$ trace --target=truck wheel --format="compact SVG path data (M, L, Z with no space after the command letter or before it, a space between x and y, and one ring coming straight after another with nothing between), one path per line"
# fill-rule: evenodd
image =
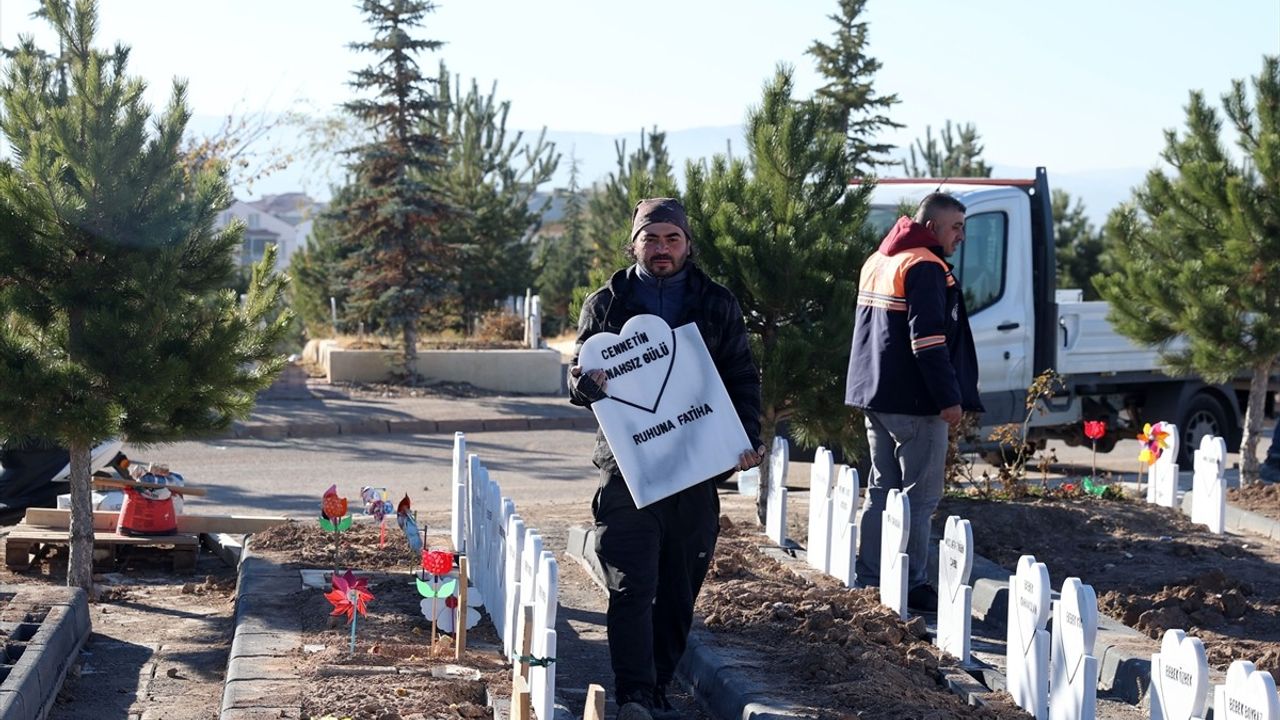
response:
M1228 438L1230 429L1226 413L1217 399L1203 393L1194 396L1189 404L1178 427L1179 433L1179 450L1178 463L1182 469L1192 469L1194 461L1194 454L1198 449L1203 437L1213 435Z

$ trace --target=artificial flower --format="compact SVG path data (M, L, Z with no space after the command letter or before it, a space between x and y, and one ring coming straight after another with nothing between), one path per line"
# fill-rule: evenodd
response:
M1095 441L1102 438L1106 432L1106 422L1098 420L1096 421L1084 421L1084 433L1087 438Z
M368 590L368 581L365 577L357 579L349 569L342 575L334 574L332 583L334 590L324 595L335 608L331 615L336 616L346 614L349 623L353 621L355 614L367 615L367 602L375 598Z
M1161 422L1154 424L1145 424L1143 432L1137 437L1143 446L1139 456L1140 463L1150 465L1160 458L1164 449L1169 447L1169 433Z
M422 567L430 574L436 576L441 576L447 574L452 569L453 563L453 559L451 553L444 551L424 551L422 555Z

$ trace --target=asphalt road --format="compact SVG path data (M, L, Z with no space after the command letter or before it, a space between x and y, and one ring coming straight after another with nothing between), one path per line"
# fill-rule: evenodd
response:
M449 516L453 437L445 435L356 435L311 439L260 440L254 439L231 439L124 448L130 459L165 463L189 483L208 488L207 497L188 497L184 512L202 514L265 514L310 517L318 514L321 494L333 483L357 511L362 486L385 487L394 503L407 492L420 518L432 523L446 523ZM559 510L589 519L590 501L598 480L589 458L594 441L593 431L478 432L467 436L468 452L476 453L518 508Z

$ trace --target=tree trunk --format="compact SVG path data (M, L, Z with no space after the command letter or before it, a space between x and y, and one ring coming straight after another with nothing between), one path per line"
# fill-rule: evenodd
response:
M770 408L762 416L760 439L766 449L766 456L759 467L759 478L756 503L757 511L757 519L761 526L766 525L768 514L768 492L771 475L771 454L776 432L777 422L775 413Z
M1265 400L1268 389L1268 382L1272 360L1253 368L1245 416L1241 450L1241 484L1251 484L1259 481L1259 461L1257 455L1258 440L1262 433Z
M416 322L409 322L404 325L403 331L404 349L403 359L405 367L404 368L406 375L414 385L415 383L418 376L416 365L417 355L417 333Z
M92 598L92 571L94 540L92 497L90 477L91 447L88 441L72 441L69 448L70 460L70 484L71 516L69 534L70 539L67 586L83 588Z

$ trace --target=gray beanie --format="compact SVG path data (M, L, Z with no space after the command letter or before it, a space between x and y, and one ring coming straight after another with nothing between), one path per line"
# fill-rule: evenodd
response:
M681 203L676 198L649 198L638 202L633 213L633 221L630 240L634 242L637 237L646 226L657 223L669 223L678 226L684 234L686 240L692 241L685 210Z

